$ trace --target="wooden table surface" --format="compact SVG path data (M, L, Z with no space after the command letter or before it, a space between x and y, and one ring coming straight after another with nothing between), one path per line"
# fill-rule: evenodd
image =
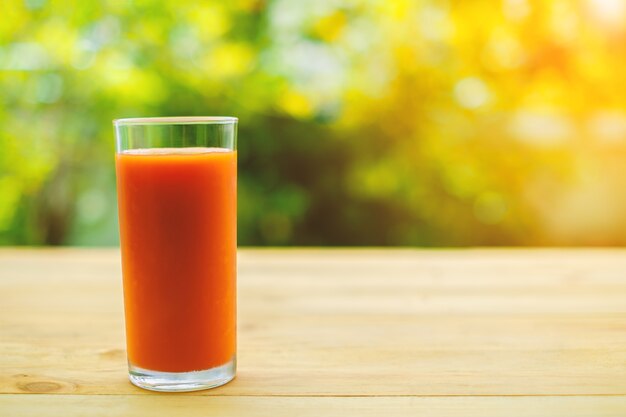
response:
M4 250L0 250L0 416L212 416L406 416L626 416L626 250L260 250L244 249L239 252L239 325L238 376L231 384L212 390L180 394L151 393L128 383L125 356L122 291L119 252L114 249Z

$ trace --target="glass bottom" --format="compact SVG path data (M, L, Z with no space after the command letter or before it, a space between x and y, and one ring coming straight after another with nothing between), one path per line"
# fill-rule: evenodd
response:
M135 385L141 388L153 391L168 392L181 392L201 390L213 388L224 385L233 379L236 373L236 358L233 359L224 365L205 370L186 372L164 372L148 370L137 367L129 363L129 380Z

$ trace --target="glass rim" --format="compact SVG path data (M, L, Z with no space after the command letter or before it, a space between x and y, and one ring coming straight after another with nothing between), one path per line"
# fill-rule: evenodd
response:
M233 124L238 122L238 118L229 116L184 116L180 117L151 117L113 119L113 126L148 125L157 125L162 124L169 125L211 124Z

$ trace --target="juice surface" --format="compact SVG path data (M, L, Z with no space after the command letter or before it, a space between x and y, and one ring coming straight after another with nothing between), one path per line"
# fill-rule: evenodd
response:
M116 155L116 159L128 357L131 364L145 369L166 372L183 372L207 369L225 364L234 357L236 346L236 151L219 148L161 148L125 151Z

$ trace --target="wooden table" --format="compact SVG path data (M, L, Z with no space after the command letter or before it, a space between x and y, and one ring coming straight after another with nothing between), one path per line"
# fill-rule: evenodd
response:
M240 250L239 261L239 369L236 381L218 389L184 394L160 394L142 390L129 384L126 372L121 277L118 250L112 249L0 250L0 416L225 416L481 416L616 416L626 417L626 250Z

